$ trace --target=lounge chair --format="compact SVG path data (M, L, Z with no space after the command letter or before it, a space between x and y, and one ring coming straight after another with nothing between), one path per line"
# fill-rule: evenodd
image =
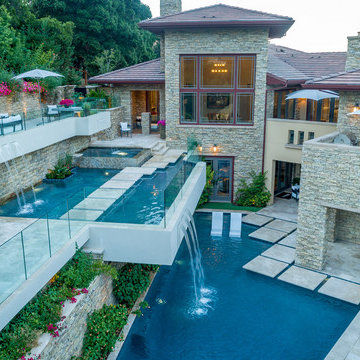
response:
M242 218L242 214L240 213L231 213L229 238L230 237L241 237Z
M121 138L124 132L124 134L126 133L128 137L129 133L132 138L132 130L130 125L126 122L120 122L120 130Z
M211 236L222 236L223 230L223 212L212 212L212 221Z

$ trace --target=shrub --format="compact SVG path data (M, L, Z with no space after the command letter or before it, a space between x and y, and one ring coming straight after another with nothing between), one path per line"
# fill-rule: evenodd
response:
M208 202L209 200L209 196L211 195L213 187L213 185L214 171L213 171L211 166L209 164L206 168L206 183L203 191L199 200L198 207Z
M55 169L49 169L47 175L46 173L46 178L49 179L64 179L72 174L71 170L72 164L72 156L68 153L64 158L60 158L54 168Z
M154 265L127 264L121 268L118 273L118 278L114 285L114 294L120 304L122 304L131 309L138 298L142 292L146 290L150 283L150 272L156 271L158 267Z
M114 349L115 344L118 339L122 329L127 324L128 310L124 305L109 305L111 306L104 305L102 308L89 315L87 322L87 330L84 336L82 357L79 359L106 359L108 354Z
M236 204L240 206L253 207L262 207L266 206L272 196L265 186L266 177L266 173L262 174L262 173L257 174L253 171L249 173L251 181L248 185L245 180L241 180L241 184L239 188L236 193Z

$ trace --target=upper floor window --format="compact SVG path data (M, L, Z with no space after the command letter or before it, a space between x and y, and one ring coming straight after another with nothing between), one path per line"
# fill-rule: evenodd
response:
M219 124L250 125L253 123L253 110L255 82L255 56L251 55L217 56L200 55L195 56L181 56L180 61L180 100L181 104L180 109L180 122L190 124L210 124L215 125Z

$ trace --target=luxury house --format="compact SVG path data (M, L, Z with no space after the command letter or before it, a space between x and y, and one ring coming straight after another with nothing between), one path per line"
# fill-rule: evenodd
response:
M325 99L318 102L306 99L286 100L286 95L304 87L314 87L315 82L320 85L318 78L345 71L345 63L354 65L351 59L358 54L356 49L360 37L350 37L351 48L350 52L308 53L272 44L268 40L283 37L294 22L292 18L229 6L221 4L193 10L181 12L181 1L165 0L161 2L161 17L140 22L139 26L161 36L161 58L91 78L89 82L107 85L110 92L119 94L124 110L124 120L136 127L143 113L148 113L153 123L166 118L166 140L169 147L185 149L189 140L195 141L204 158L215 169L216 179L212 200L219 201L234 201L235 193L241 179L248 179L250 171L260 172L264 169L267 173L267 185L273 195L279 194L290 187L293 179L300 176L303 142L335 131L339 116L339 99Z

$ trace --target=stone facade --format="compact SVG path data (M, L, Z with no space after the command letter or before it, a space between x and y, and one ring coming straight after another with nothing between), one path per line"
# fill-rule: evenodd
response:
M182 11L182 0L160 0L160 16L166 16L179 13Z
M348 37L348 47L346 63L345 70L347 71L353 69L359 69L360 67L360 31L357 36L352 36Z
M360 91L340 91L339 94L340 97L339 102L338 127L338 131L346 133L348 132L351 133L357 137L358 141L360 141L360 116L356 115L348 116L347 114L353 111L356 104L360 104Z
M337 145L332 142L335 135L330 134L318 139L305 143L303 148L302 163L301 191L299 205L296 263L303 266L321 270L326 260L327 242L334 241L338 238L345 241L358 242L360 205L360 188L359 184L360 164L360 146Z
M204 153L212 154L210 150L214 143L219 146L218 156L225 155L234 156L234 191L239 184L240 178L248 179L248 175L251 170L260 172L262 168L265 104L266 81L268 46L268 29L237 29L215 30L208 29L188 32L167 31L165 35L165 66L166 88L166 120L167 146L174 148L187 149L187 138L191 136L201 141ZM184 54L225 54L256 54L256 74L254 112L254 124L250 126L222 126L200 125L179 125L180 98L179 93L179 81L180 77L179 55Z
M106 110L110 112L110 115L111 127L94 135L98 140L112 140L120 136L120 122L124 122L124 107L118 107Z
M12 171L12 176L10 179L10 175L4 163L0 163L0 203L7 200L14 195L15 189L21 187L25 189L31 187L31 185L41 182L48 170L54 166L60 157L61 157L68 153L73 154L89 146L90 142L90 137L75 137L52 145L24 156L24 158L18 157L10 161L9 165Z
M95 310L99 309L104 305L117 304L112 292L113 288L111 278L104 275L100 275L93 280L88 289L88 294L84 294L77 297L78 300L76 304L66 304L63 313L66 317L62 324L62 329L59 337L54 338L47 334L43 335L40 339L40 344L38 348L33 349L32 354L41 355L41 360L70 360L73 356L77 356L81 355L83 340L86 330L87 317ZM41 347L41 342L45 343Z

